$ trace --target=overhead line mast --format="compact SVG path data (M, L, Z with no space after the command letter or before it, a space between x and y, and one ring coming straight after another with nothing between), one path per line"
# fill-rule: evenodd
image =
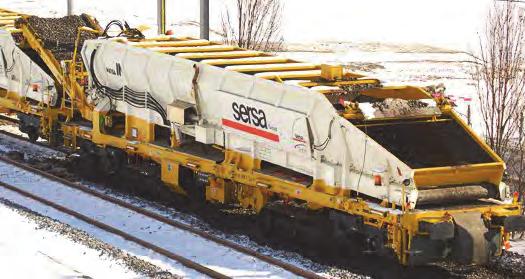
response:
M200 38L203 39L209 40L209 0L200 0Z
M161 34L165 34L166 32L166 0L157 0L157 9L158 33Z
M70 16L74 14L74 0L67 0L67 15Z

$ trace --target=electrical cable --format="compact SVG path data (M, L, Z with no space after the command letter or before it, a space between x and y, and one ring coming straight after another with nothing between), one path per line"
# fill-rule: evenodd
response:
M313 145L313 148L318 151L324 151L328 145L331 139L332 135L332 128L335 118L332 118L329 125L328 135L327 137L322 144L318 145Z
M91 54L90 61L89 69L92 80L98 93L109 98L111 100L119 101L124 101L129 105L136 108L143 108L150 109L160 114L162 118L165 125L169 125L169 122L167 118L167 112L157 100L148 92L139 92L132 89L126 86L119 89L114 89L106 86L101 83L98 79L95 72L94 65L95 57L97 50L93 50Z
M118 20L111 20L106 26L102 34L102 37L110 38L111 36L108 35L108 32L110 28L114 25L118 27L119 27L121 32L124 31L124 27L122 23Z
M131 28L127 22L122 23L121 21L117 20L111 20L106 26L102 34L102 37L108 38L112 38L116 36L111 36L107 33L112 26L116 26L120 29L120 33L115 37L125 37L135 39L144 39L145 37L141 31L135 28Z
M15 48L13 48L11 55L12 60L11 64L12 65L8 67L7 64L7 60L4 52L3 47L0 46L0 50L1 52L2 58L4 65L5 73L9 73L12 72L15 66L16 62L14 57L15 55Z

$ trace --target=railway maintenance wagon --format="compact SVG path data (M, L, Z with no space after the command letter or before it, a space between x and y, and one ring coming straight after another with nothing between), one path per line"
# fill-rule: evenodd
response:
M262 235L285 234L305 245L336 243L347 254L360 249L395 258L403 265L417 265L448 259L464 263L484 264L508 247L509 232L525 229L524 217L520 216L521 206L502 181L505 164L457 114L444 96L434 97L423 89L415 86L384 86L379 80L349 71L339 65L306 63L280 56L199 39L171 36L145 37L140 31L115 22L106 29L101 28L94 17L86 15L50 19L0 9L0 106L3 113L17 113L21 130L32 139L45 138L51 145L64 145L79 155L78 167L101 176L111 176L129 164L162 181L162 186L186 196L195 203L210 202L251 208L258 216L257 228ZM111 28L117 28L119 36L112 36Z

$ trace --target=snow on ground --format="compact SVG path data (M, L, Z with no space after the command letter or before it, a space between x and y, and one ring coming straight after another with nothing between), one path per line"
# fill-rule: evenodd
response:
M520 240L516 241L511 241L511 246L512 246L510 251L518 253L525 256L525 240Z
M81 191L62 186L58 183L43 178L16 167L0 162L0 176L3 181L42 197L48 198L60 204L106 224L122 229L134 236L143 239L148 239L151 243L168 250L232 277L239 278L295 278L293 274L256 259L184 231L172 227L150 218L86 194ZM4 189L0 189L0 196L47 216L52 216L60 221L88 232L95 237L131 253L154 264L177 274L181 273L186 276L194 277L190 271L185 271L176 263L157 255L152 257L156 253L136 247L125 242L112 240L98 230L94 230L88 226L71 218L57 217L56 212L52 213L33 203L28 204L16 194Z
M175 275L188 278L201 278L206 277L199 273L165 257L142 247L132 242L124 240L120 237L107 232L77 219L52 208L41 204L30 199L13 192L0 187L0 197L13 203L29 209L39 214L46 216L52 216L53 219L85 232L97 239L124 251L129 254L147 262L149 262ZM10 263L9 257L4 263ZM117 276L112 276L112 278L121 278ZM30 245L27 250L31 250ZM3 271L1 273L3 278ZM84 259L80 259L82 262Z
M27 158L41 157L50 158L64 158L65 154L61 152L42 146L36 145L32 143L2 134L0 134L0 152L7 153L12 151L16 151L21 152L27 155ZM0 130L15 134L16 135L26 135L19 131L18 127L13 126L9 125L0 125Z
M65 238L59 234L35 228L36 224L0 203L0 228L5 228L0 231L0 268L3 278L80 278L85 275L94 278L104 278L110 274L114 278L137 278L139 275L129 270L120 263L100 256L100 252L89 248Z

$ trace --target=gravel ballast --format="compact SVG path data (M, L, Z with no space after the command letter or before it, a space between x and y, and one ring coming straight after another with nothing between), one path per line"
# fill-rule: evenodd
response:
M40 230L44 230L57 233L74 242L95 250L100 252L100 257L118 262L137 273L150 278L180 278L146 261L140 259L93 237L83 231L76 229L66 224L57 221L49 217L44 216L29 209L16 204L4 199L0 199L0 204L4 205L16 212L18 214L36 223L36 229Z
M78 15L73 15L60 18L46 18L35 16L31 16L27 18L22 18L17 20L17 26L19 26L23 23L27 23L38 39L41 40L44 46L47 50L51 51L57 60L64 60L71 59L72 57L79 28L84 27L92 27L85 19L86 15L76 16ZM83 32L80 47L82 44L83 40L96 38L95 34Z

